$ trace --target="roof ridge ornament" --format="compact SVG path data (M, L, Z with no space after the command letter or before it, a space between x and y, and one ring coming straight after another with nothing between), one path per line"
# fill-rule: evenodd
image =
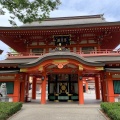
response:
M60 42L59 44L56 48L49 52L61 52L59 51L64 52L69 52L71 51L67 48L62 46Z

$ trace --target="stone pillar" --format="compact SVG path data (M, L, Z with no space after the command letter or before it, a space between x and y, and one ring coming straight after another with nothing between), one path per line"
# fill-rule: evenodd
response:
M36 77L33 77L32 84L32 99L36 99Z
M100 91L99 80L99 76L96 76L95 79L95 86L96 98L98 101L100 98Z
M42 80L41 89L41 104L46 104L46 81L47 79L45 71L42 75L41 80Z
M78 74L78 92L79 104L84 104L84 100L83 89L83 84L82 73L80 74Z

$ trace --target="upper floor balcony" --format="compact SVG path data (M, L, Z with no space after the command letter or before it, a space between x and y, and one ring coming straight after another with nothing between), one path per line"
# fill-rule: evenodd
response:
M108 49L101 49L101 50L87 51L59 51L61 50L57 51L51 51L54 52L70 52L75 53L83 57L96 56L120 56L120 50L116 51L115 51ZM8 53L8 55L7 59L22 58L40 58L38 57L45 55L43 54L48 54L46 53L38 53L24 52L17 53L13 52L9 52L11 53Z

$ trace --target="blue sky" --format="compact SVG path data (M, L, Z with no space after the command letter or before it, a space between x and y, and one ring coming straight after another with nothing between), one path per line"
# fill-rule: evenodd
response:
M50 17L62 17L73 16L90 15L100 14L104 14L104 16L107 22L108 21L120 21L120 0L61 0L62 4L59 6L58 10L53 11L50 13ZM0 24L1 24L0 26L10 26L9 21L8 23L9 14L4 15L6 16L0 16ZM0 57L0 59L3 59L6 54L9 50L7 45L6 45L1 42L0 43L0 49L4 50L3 54ZM20 25L23 23L20 23L17 19L16 21L18 25Z

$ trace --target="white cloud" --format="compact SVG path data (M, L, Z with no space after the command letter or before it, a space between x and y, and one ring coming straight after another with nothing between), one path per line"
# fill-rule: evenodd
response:
M50 16L53 17L63 17L74 16L78 16L88 14L85 12L83 12L75 10L73 12L72 8L71 10L66 9L68 10L56 10L52 12L51 12Z
M61 0L62 4L60 6L58 11L53 11L51 14L51 16L58 17L58 16L60 17L65 15L68 16L73 16L77 15L78 16L83 15L104 14L106 18L106 20L111 21L120 21L120 15L119 17L120 11L120 6L119 8L120 1L110 0L94 0L96 1L90 0L71 0L67 1L65 0Z
M120 6L119 8L120 2L119 0L118 1L112 0L83 0L61 0L62 4L59 7L59 9L52 12L50 14L51 17L57 17L74 16L87 15L100 14L104 14L104 15L106 19L106 20L111 21L120 21L120 15L119 17L120 11ZM8 13L4 16L0 16L0 24L3 26L12 26L9 23L8 18L9 20L9 13L7 12ZM16 19L17 24L20 25L22 24Z

